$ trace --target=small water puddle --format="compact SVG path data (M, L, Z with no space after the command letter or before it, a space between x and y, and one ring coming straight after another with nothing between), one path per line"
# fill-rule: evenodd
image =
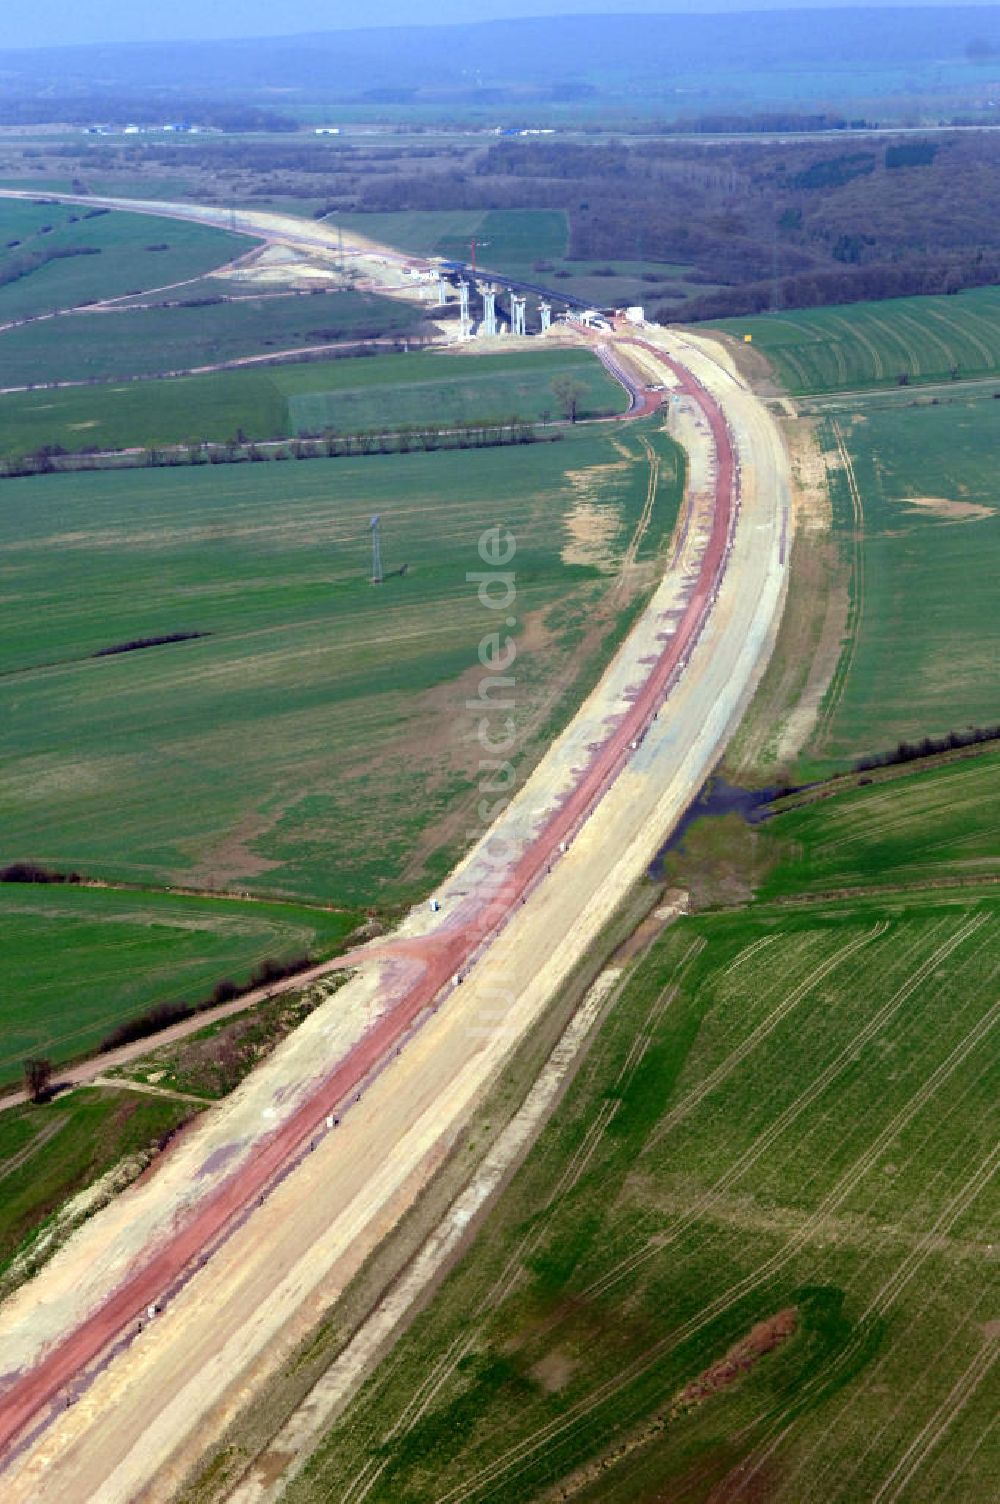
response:
M750 790L729 784L721 777L711 777L681 818L671 835L657 852L648 869L648 876L655 881L662 881L664 874L664 862L669 853L678 848L691 824L697 819L738 814L749 824L756 824L767 818L766 807L778 796L790 792L787 788L768 788L761 790Z

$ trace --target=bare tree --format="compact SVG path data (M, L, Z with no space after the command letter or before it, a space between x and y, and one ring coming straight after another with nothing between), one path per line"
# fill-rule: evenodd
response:
M551 384L552 390L559 404L563 415L573 423L577 421L580 403L585 394L585 388L578 382L570 377L556 377Z
M43 1058L30 1058L24 1062L24 1073L25 1087L32 1102L37 1104L45 1101L49 1094L52 1075L52 1066L50 1060Z

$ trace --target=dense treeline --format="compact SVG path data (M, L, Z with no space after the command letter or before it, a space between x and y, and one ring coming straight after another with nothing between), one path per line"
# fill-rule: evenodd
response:
M1000 255L979 253L972 256L918 259L911 262L890 262L863 267L825 271L819 269L782 280L777 289L772 281L760 281L701 295L692 300L664 305L654 311L659 322L737 317L769 311L776 307L807 308L909 296L954 294L963 289L993 284L1000 280Z
M439 171L403 172L366 179L354 207L376 210L467 208L564 208L570 217L570 257L585 260L625 259L682 263L691 268L686 281L712 288L688 303L664 306L665 317L705 318L791 307L957 289L996 281L1000 242L1000 143L992 135L972 133L928 141L826 140L760 144L740 140L706 147L685 141L583 143L501 140L480 153L470 170L446 163Z
M26 252L12 257L0 264L0 286L5 286L23 279L40 270L55 261L81 256L101 255L100 247L78 245L74 246L46 248L40 251Z
M272 202L295 196L321 201L321 214L374 211L553 209L565 211L570 223L570 259L590 262L633 261L682 265L685 275L659 296L662 317L704 318L747 314L769 309L956 290L995 281L1000 247L1000 138L985 131L890 138L844 132L860 122L791 111L742 117L710 116L688 123L682 138L563 141L559 136L417 143L383 134L376 141L323 143L307 137L277 141L178 137L170 141L62 143L24 148L34 172L69 172L84 189L89 174L182 172L192 198L229 203L235 178L244 197ZM709 129L731 129L734 139L707 145L696 136ZM805 132L798 139L759 141L758 133L784 130Z
M863 756L854 762L855 771L861 772L892 765L903 764L936 754L1000 740L1000 724L986 727L974 727L964 731L951 731L947 735L938 737L926 737L915 743L900 741L895 748L884 753Z
M0 883L57 885L66 883L79 884L81 880L79 873L74 871L66 873L29 861L18 861L0 868Z
M223 444L204 443L141 448L120 451L67 453L60 445L46 445L31 454L0 461L0 478L17 479L66 471L147 468L272 462L426 452L448 449L492 448L559 440L559 430L541 433L532 422L514 416L504 419L411 425L337 433L329 429L286 440L253 441L242 432ZM92 656L133 650L205 634L184 633L119 645Z
M202 638L210 634L203 631L187 630L132 639L99 649L89 656L96 658L101 658L139 651L158 646L170 645Z
M299 974L315 964L312 956L306 953L286 961L266 957L254 969L247 983L241 985L228 978L219 982L208 997L194 1004L183 1002L158 1004L118 1026L101 1041L99 1048L100 1053L152 1036L173 1025L220 1004L233 1000L261 987L266 987Z

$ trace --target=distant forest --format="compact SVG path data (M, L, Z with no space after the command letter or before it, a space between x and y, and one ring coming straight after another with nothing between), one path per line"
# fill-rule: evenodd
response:
M711 147L681 142L593 145L503 141L483 151L471 170L417 171L368 178L351 207L372 210L476 208L561 208L568 211L571 229L570 256L582 259L629 259L693 265L687 280L706 284L705 294L657 309L658 318L712 319L767 310L930 293L947 293L1000 280L1000 138L986 133L957 134L931 140L868 137L773 144L732 142Z
M299 134L269 140L210 136L175 141L59 143L18 149L19 169L43 175L67 175L81 190L99 173L110 184L119 173L132 184L167 171L188 196L208 201L280 203L294 197L321 203L316 214L369 211L559 209L569 217L571 259L683 266L674 294L669 271L660 283L656 316L664 320L739 316L774 309L941 293L1000 281L1000 133L961 131L931 136L848 133L831 120L808 121L790 115L741 118L742 134L709 143L697 135L598 142L470 136L449 142L388 133L331 146ZM776 129L824 129L785 141L755 139L765 128ZM543 283L550 268L540 260L535 269Z

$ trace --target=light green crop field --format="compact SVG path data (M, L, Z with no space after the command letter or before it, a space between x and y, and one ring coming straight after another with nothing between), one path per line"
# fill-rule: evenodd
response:
M993 376L1000 371L1000 287L967 290L955 295L896 299L726 320L712 325L740 339L751 333L754 345L772 362L786 388L796 394L897 386L901 375L914 384Z
M3 387L62 381L82 381L169 374L248 356L332 343L408 333L419 327L420 314L400 302L370 294L339 292L297 297L248 298L202 307L149 308L126 311L77 313L0 332L0 367Z
M1000 547L1000 515L996 485L996 456L1000 449L1000 405L987 395L961 398L951 393L947 402L901 405L878 400L826 407L819 435L834 464L830 474L835 526L851 569L851 610L845 647L808 752L821 768L876 750L996 720L995 670L1000 650L1000 625L995 608L995 583Z
M671 535L682 485L682 463L671 441L647 423L570 429L562 441L507 448L164 470L41 476L0 486L0 590L19 629L0 646L1 855L121 880L228 885L281 895L325 897L341 905L402 902L421 893L460 848L479 795L474 713L465 708L482 675L476 650L496 620L465 575L481 567L477 541L494 524L511 530L516 541L517 720L521 766L530 764L588 687L655 573L653 558ZM662 455L659 488L631 590L608 601L620 561L642 518L649 476L648 444ZM88 656L104 647L177 632L203 632L208 636L101 658ZM382 515L384 586L370 585L370 516Z
M551 382L568 377L581 386L580 418L620 413L626 405L622 389L588 351L555 349L462 359L423 352L220 372L198 377L15 393L0 396L0 455L20 457L48 445L71 451L214 441L224 443L241 431L257 441L332 428L339 433L424 423L455 423L516 416L531 420L562 416Z
M369 430L385 424L460 423L488 417L559 418L563 413L551 383L565 378L574 381L581 391L578 415L583 418L623 413L628 403L623 390L589 351L556 349L487 356L450 356L422 352L328 363L321 372L305 364L274 370L274 385L287 397L293 428L300 433L331 428L338 432Z
M308 952L320 959L332 953L357 923L357 915L271 903L251 903L154 892L129 892L60 885L0 884L0 949L4 958L4 987L0 1010L0 1083L18 1079L24 1058L38 1054L58 1063L92 1051L119 1023L163 1002L201 1004L224 977L242 985L265 957L289 961Z
M778 813L760 827L758 861L769 871L757 890L765 899L805 891L829 891L871 886L931 886L950 875L971 881L995 879L1000 871L1000 749L963 753L917 770L906 764L861 775L871 782L831 796L828 789L796 795L777 803Z
M999 1005L985 982L1000 966L1000 913L993 889L972 886L914 895L772 903L681 919L660 937L613 1004L570 1088L468 1251L285 1493L290 1504L317 1504L320 1499L522 1501L561 1497L601 1504L759 1497L778 1504L906 1499L907 1504L956 1504L993 1495L997 1458L987 1438L996 1410L988 1379L1000 1352L988 1275L998 1207L996 1192ZM859 844L866 800L879 846L880 785L808 810L820 841L846 824ZM938 817L920 773L913 778L912 830L922 824L925 850ZM952 874L964 874L961 838L953 846Z
M199 277L253 248L253 240L202 225L137 214L113 212L95 215L85 207L0 200L0 322L40 315L86 303L170 285ZM99 253L67 256L51 260L11 282L3 279L31 256L82 247Z
M258 441L290 436L288 404L269 375L270 368L225 371L197 377L101 384L0 394L0 455L18 459L49 445L69 452L229 441L241 430Z

